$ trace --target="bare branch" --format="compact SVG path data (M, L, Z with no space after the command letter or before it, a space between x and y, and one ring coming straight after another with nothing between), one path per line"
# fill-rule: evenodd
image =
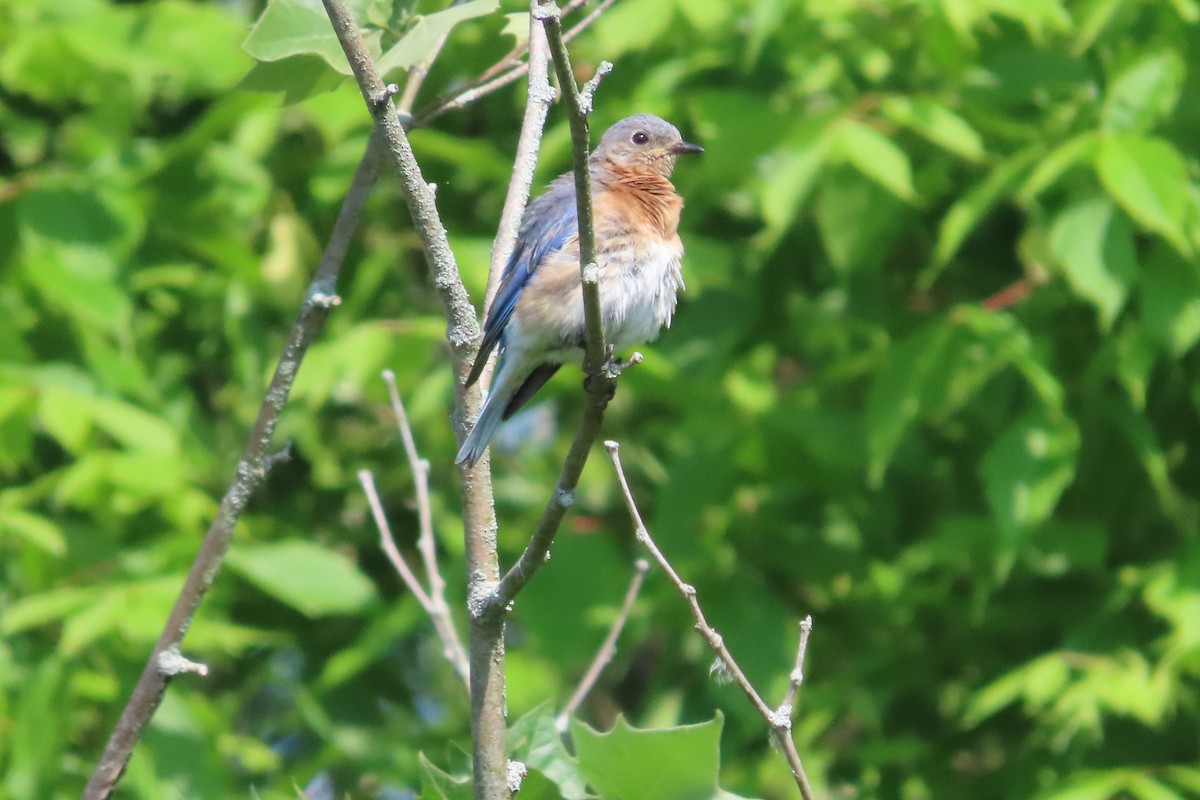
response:
M797 653L793 670L790 674L789 687L784 700L776 711L777 714L784 714L791 716L793 712L796 695L803 680L803 668L808 642L814 624L810 615L800 621L799 626L800 632Z
M531 15L529 38L529 78L527 92L527 102L508 191L492 252L485 305L485 316L497 289L503 270L515 245L523 212L528 201L544 127L549 108L556 94L548 79L548 52L544 29ZM538 0L531 0L533 6Z
M644 582L650 564L644 559L638 559L635 563L635 571L625 595L619 612L596 655L586 671L575 691L556 719L556 725L561 732L566 730L569 718L578 708L594 686L605 668L610 663L616 652L616 643L629 617L636 599Z
M550 104L554 98L554 91L548 80L548 50L544 30L531 13L528 45L529 51L529 74L527 101L510 182L493 247L484 304L485 319L499 286L504 268L510 257L516 242L524 210L528 201L544 127ZM490 366L483 374L484 386L490 382ZM530 0L532 9L538 0Z
M493 65L464 87L438 97L415 117L411 127L422 127L446 113L462 108L483 97L518 80L529 71L529 63L521 61L528 47L527 43L516 48ZM591 25L616 1L604 0L583 19L576 23L563 34L564 41L569 42ZM561 16L565 17L572 11L582 6L585 0L573 0L562 8Z
M331 309L341 303L334 291L347 244L369 191L369 182L363 178L370 165L364 160L342 207L322 259L279 360L236 470L236 476L225 494L160 635L84 791L83 800L102 800L111 796L128 763L133 748L160 703L171 678L182 672L200 672L200 664L190 668L179 647L203 598L215 580L232 538L233 530L254 491L264 482L270 467L280 460L269 453L271 438L308 346L322 329Z
M422 174L390 96L366 48L356 23L344 0L323 0L324 6L398 175L402 190L448 321L447 335L455 376L455 431L460 442L466 436L467 421L478 417L482 399L480 386L465 386L465 379L478 350L480 333L475 310L471 305L436 207L432 190ZM508 799L505 706L503 615L469 615L473 762L475 795L486 800ZM499 578L494 507L488 459L484 459L472 467L462 466L458 474L463 494L463 515L469 598L489 593Z
M465 681L469 676L468 660L445 597L446 584L439 567L434 538L428 477L430 466L428 461L420 457L392 370L384 370L383 378L387 387L400 434L412 472L417 501L419 526L418 549L421 554L430 588L429 593L430 606L428 610L443 645L446 658Z
M813 793L791 735L791 708L784 714L768 707L727 648L722 637L707 621L700 606L695 588L683 581L653 540L644 523L631 492L619 456L619 443L606 440L605 445L617 476L628 511L635 527L636 538L649 552L655 561L669 577L690 608L698 632L767 724L771 734L783 751L803 799L813 800ZM807 645L806 631L811 629L811 622L806 630L802 623L801 643L797 658L797 665L792 674L792 680L796 682Z

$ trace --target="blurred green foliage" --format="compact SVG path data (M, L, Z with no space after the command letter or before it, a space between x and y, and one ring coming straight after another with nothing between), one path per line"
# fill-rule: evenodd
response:
M705 157L679 166L688 289L674 325L623 380L604 433L618 440L652 530L767 698L783 697L801 615L816 618L795 729L800 751L822 795L851 798L1178 798L1200 795L1200 458L1200 263L1200 24L1196 0L621 0L572 46L582 76L607 57L617 65L598 93L594 130L636 111L661 113L707 147ZM35 0L0 5L0 710L0 796L20 800L76 796L120 711L224 489L369 130L357 89L309 51L281 46L272 13L303 29L320 3L292 0L250 10L235 4ZM416 540L411 485L378 371L395 369L432 474L436 529L456 608L464 588L443 322L396 188L385 179L374 194L339 287L344 301L306 361L278 434L297 448L252 501L228 562L184 647L212 673L177 679L130 764L122 797L293 797L312 780L341 797L460 797L468 707L421 612L383 558L354 473L374 469L403 548ZM509 632L509 709L531 796L634 795L604 765L679 749L680 793L715 791L715 739L720 734L720 786L749 797L794 797L790 775L741 693L708 677L709 657L667 581L652 572L616 658L580 715L601 730L623 715L656 735L619 728L608 740L573 722L580 765L562 751L552 721L611 623L638 553L609 468L595 457L550 563L519 600ZM519 83L411 135L474 296L480 297L525 95ZM505 560L518 553L550 490L581 404L578 372L566 370L492 452ZM421 97L462 85L512 48L521 3L468 3ZM359 2L376 50L393 54L393 80L450 19L440 3ZM569 165L567 128L555 109L538 172L543 182Z

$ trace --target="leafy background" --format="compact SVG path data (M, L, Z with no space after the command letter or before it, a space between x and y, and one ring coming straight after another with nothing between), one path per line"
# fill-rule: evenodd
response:
M604 57L617 64L599 92L594 129L641 110L671 118L708 153L679 167L688 289L674 326L622 382L604 433L619 440L650 525L754 680L770 698L783 697L800 615L816 618L795 736L821 794L848 798L1176 798L1200 794L1200 550L1197 539L1200 294L1200 79L1187 55L1200 51L1196 0L621 0L572 48L584 76ZM0 5L0 652L0 797L76 797L134 681L221 495L369 130L357 89L325 64L327 42L295 46L319 3L291 0L246 4L38 0ZM306 362L279 432L297 451L253 501L227 565L185 643L212 675L176 680L130 766L122 797L314 797L465 797L467 706L419 609L382 558L354 473L374 469L404 547L416 539L412 491L378 371L395 369L433 474L435 521L451 590L461 602L462 545L453 470L444 328L396 188L385 179L375 193L340 287L344 302ZM664 578L652 572L614 662L572 727L579 764L563 751L552 721L614 617L637 551L609 469L595 457L549 566L520 598L510 632L508 700L515 751L530 762L529 796L648 796L645 784L620 785L621 769L677 763L655 797L717 796L719 785L744 796L794 797L789 774L738 691L709 677L710 658ZM412 134L474 296L480 297L524 99L520 83ZM545 500L581 404L577 374L567 369L493 450L503 553L515 556ZM427 99L476 75L512 46L522 4L505 0L498 12L470 3L422 95ZM356 6L395 75L447 17L437 3L378 0ZM538 175L542 182L568 167L567 126L553 110Z

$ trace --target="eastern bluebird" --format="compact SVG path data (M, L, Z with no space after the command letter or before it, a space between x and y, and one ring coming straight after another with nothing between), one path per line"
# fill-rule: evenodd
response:
M620 349L656 338L663 326L669 326L683 280L680 269L683 248L677 229L683 203L669 179L678 155L703 152L702 148L684 141L675 126L653 115L636 115L618 122L606 131L589 159L603 328L606 342ZM466 385L476 382L492 350L499 344L500 353L491 390L475 425L456 456L456 463L475 464L500 424L527 402L565 362L583 360L585 338L577 212L573 174L564 174L551 183L546 192L525 210L515 247L486 320L480 349Z

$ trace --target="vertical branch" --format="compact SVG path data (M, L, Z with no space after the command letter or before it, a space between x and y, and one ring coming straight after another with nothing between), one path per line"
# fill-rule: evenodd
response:
M356 24L344 0L323 0L326 11L400 179L401 187L448 320L447 336L455 374L455 430L460 442L465 435L466 420L477 418L482 400L480 386L465 387L465 379L478 348L480 334L475 311L471 305L428 184L423 178L391 97L396 88L385 86L364 44ZM468 576L469 646L474 783L476 798L506 800L509 795L505 742L504 615L484 613L487 604L478 599L490 597L499 578L496 527L489 467L486 459L472 467L461 466L459 474L463 497L463 517Z
M589 133L587 117L591 109L591 93L584 94L576 83L562 29L559 9L553 0L539 0L534 16L542 19L559 84L567 106L572 143L572 156L577 209L586 339L585 371L592 373L598 372L605 358L605 346L601 316L598 267L595 260L595 229L589 165ZM598 71L596 81L611 69L611 65L604 61Z
M488 604L493 610L506 608L545 561L565 513L574 501L574 493L592 445L599 434L604 412L616 386L616 381L624 367L607 358L601 319L599 272L595 259L595 236L590 179L587 116L591 109L591 96L601 78L611 70L611 64L603 61L594 77L582 92L575 82L562 32L559 9L552 0L538 0L533 16L541 20L545 28L550 52L568 108L572 139L572 155L577 207L582 290L585 320L586 354L584 368L588 376L585 385L588 399L581 422L562 468L557 485L528 544L516 563L507 571Z
M536 8L538 0L530 0L531 8L528 48L528 67L529 75L526 107L517 146L512 173L492 252L484 304L484 317L488 313L518 236L524 210L528 201L549 106L554 98L554 89L549 83L547 45L544 30L531 11ZM490 381L490 368L485 371L483 380L485 387Z

